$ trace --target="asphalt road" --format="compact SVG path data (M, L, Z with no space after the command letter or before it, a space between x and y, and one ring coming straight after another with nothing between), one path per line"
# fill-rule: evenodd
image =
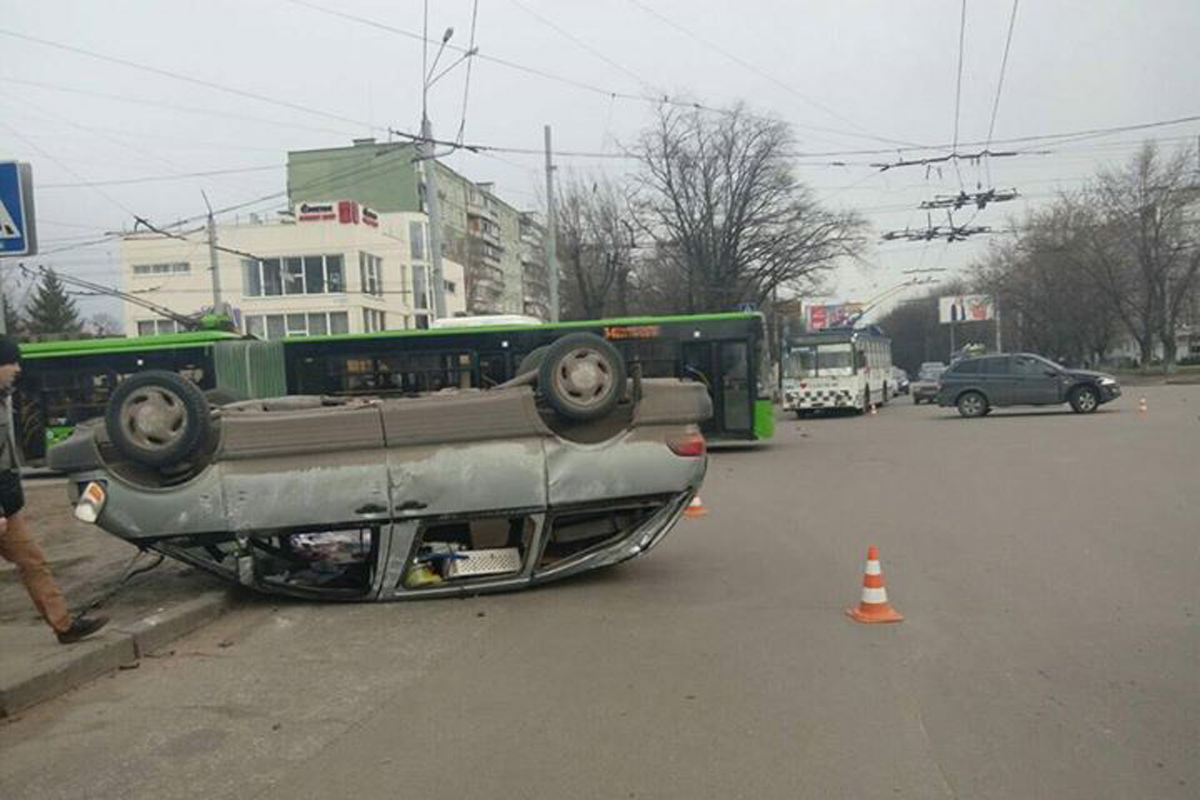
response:
M0 796L6 798L477 798L1193 798L1200 793L1200 386L1141 388L1096 414L1012 412L966 422L949 411L901 402L869 417L782 421L773 444L715 452L702 496L712 513L679 526L656 551L627 565L553 587L501 596L369 606L252 603L164 654L0 725ZM864 627L842 613L857 601L867 544L880 544L891 601L908 619L899 625ZM1141 393L1150 401L1147 415L1135 410Z

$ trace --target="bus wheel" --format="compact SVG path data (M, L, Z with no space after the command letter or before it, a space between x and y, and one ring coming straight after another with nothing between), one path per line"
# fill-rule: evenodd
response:
M575 421L587 421L603 417L617 405L624 391L626 380L626 368L623 358L613 345L600 337L589 333L575 333L562 337L549 345L538 369L538 391L547 403L562 417Z
M209 405L200 389L192 382L173 372L152 370L134 374L120 384L109 399L105 415L106 430L109 438L120 453L132 460L148 466L162 467L183 461L200 447L208 438L211 428L211 417Z
M531 351L522 358L516 371L515 375L521 375L537 371L544 358L550 346L541 346Z

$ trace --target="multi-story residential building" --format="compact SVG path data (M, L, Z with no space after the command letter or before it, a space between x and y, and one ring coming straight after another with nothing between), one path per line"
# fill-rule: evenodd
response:
M433 313L426 215L419 213L380 214L353 201L302 202L280 220L217 226L218 263L222 301L233 307L244 331L263 338L334 333L366 333L389 329L428 328ZM213 285L208 244L202 232L185 241L153 234L127 236L122 246L126 290L186 315L213 304ZM176 330L176 324L145 309L129 307L124 325L130 335L146 335ZM457 261L443 259L448 315L465 312L463 268Z
M519 221L523 292L522 299L525 314L545 319L550 319L550 290L545 258L545 228L540 219L532 211L521 214Z
M497 197L491 184L474 183L439 162L436 166L443 224L443 255L465 266L466 310L472 314L527 313L522 213ZM417 161L413 143L378 143L371 139L359 139L350 147L288 152L288 192L293 205L335 197L351 198L381 213L427 213L422 161Z

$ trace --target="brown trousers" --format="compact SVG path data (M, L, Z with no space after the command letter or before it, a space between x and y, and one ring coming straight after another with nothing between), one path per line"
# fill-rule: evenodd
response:
M19 511L7 518L6 530L0 534L0 557L15 564L18 569L18 574L39 613L56 632L63 632L69 629L71 620L68 608L61 592L54 582L43 551L30 535L23 511Z

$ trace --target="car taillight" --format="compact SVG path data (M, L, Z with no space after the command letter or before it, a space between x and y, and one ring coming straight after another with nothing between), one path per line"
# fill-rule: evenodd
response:
M691 431L681 436L668 438L666 443L670 450L675 454L682 457L697 457L704 456L706 452L706 442L703 436L697 431Z

